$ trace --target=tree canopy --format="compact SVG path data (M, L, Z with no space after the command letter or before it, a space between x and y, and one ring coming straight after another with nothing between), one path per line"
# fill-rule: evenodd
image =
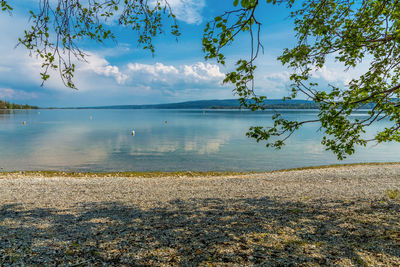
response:
M108 22L117 21L120 26L128 27L137 32L138 36L137 43L143 48L154 52L153 37L163 32L163 19L170 18L171 22L170 33L175 36L180 35L174 16L167 1L163 0L151 1L151 5L147 0L89 0L85 1L75 0L37 0L38 8L30 11L30 22L31 26L18 41L18 45L24 46L34 55L42 60L42 68L41 77L44 83L50 76L50 70L58 71L65 86L76 89L73 79L75 68L74 59L85 61L86 54L79 46L79 41L88 39L101 44L107 40L116 41L116 37L110 29ZM3 11L11 12L14 8L5 0L0 0L0 6Z
M354 152L356 145L364 146L371 141L381 142L400 141L400 83L399 79L400 67L400 2L395 0L367 0L359 1L345 0L301 1L301 7L296 8L297 1L293 0L282 1L266 0L272 4L286 4L291 11L290 16L294 21L297 43L294 48L286 48L278 59L291 69L291 94L284 99L292 99L305 96L320 105L319 114L315 120L303 121L292 121L284 119L277 113L273 118L275 124L271 127L254 126L247 134L258 141L267 140L266 146L281 148L289 137L305 123L319 123L324 133L322 143L327 149L333 151L340 160ZM258 36L262 26L256 16L256 11L262 3L257 0L235 0L234 5L237 9L229 11L216 18L206 27L203 41L206 58L215 58L224 65L225 57L222 52L224 47L231 44L240 32L248 32L252 43L252 51L249 60L238 59L236 70L226 75L225 82L234 84L236 93L244 106L253 110L262 109L265 96L258 96L254 90L254 61L263 47ZM368 64L369 70L358 77L353 77L349 83L342 87L332 85L322 86L313 79L313 72L325 66L328 58L332 57L339 63L344 65L346 69L358 68L363 64ZM386 118L392 122L391 126L381 130L372 138L366 139L364 130L375 122ZM368 111L368 117L362 119L352 118L351 113L372 103L374 107Z
M246 33L251 42L251 51L248 58L238 60L234 71L227 73L224 82L234 85L233 93L238 96L242 105L253 110L263 109L266 96L259 96L255 90L254 77L256 59L263 51L260 35L262 25L256 14L262 5L286 5L290 13L289 17L294 21L294 30L296 34L296 45L291 48L286 48L278 59L291 70L291 93L283 99L306 98L315 102L320 107L317 119L306 121L290 121L277 114L273 117L274 123L271 127L256 126L251 127L247 135L259 141L265 141L268 147L281 148L289 137L303 125L310 123L319 123L324 134L322 144L342 159L354 152L357 145L365 146L370 141L382 142L393 141L400 141L400 83L399 79L400 65L400 0L324 0L320 1L312 0L297 1L293 0L232 0L233 5L227 8L226 12L207 24L202 42L206 59L213 59L222 65L226 64L225 48L234 43L238 36ZM49 78L49 69L58 70L66 86L75 88L73 81L74 66L71 56L85 61L85 53L78 48L77 40L90 39L100 43L107 39L116 39L105 23L112 18L123 26L129 27L138 32L138 44L154 53L152 39L163 30L164 18L172 20L170 32L175 36L180 35L173 12L167 0L150 1L138 0L60 0L56 1L38 0L39 8L30 14L32 27L25 32L18 42L43 60L41 76L44 81ZM368 70L342 86L318 84L313 75L315 71L324 67L331 58L346 69L357 69L362 65L368 65ZM374 137L367 139L365 129L383 118L391 121L391 126L380 130ZM351 116L353 112L372 104L373 108L369 110L366 118L358 119ZM0 0L2 10L11 12L12 8L6 0Z

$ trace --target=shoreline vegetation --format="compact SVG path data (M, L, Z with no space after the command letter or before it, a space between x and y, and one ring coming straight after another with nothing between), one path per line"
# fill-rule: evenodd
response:
M398 266L400 262L400 163L375 163L316 167L260 173L207 176L160 176L160 178L107 176L92 177L46 176L33 172L0 174L0 265L9 266L29 265L92 266L186 266L190 265L209 266L322 266Z
M238 176L256 174L263 174L294 171L326 169L335 168L345 168L357 166L363 166L400 165L400 162L368 162L364 163L349 163L325 165L309 166L294 168L274 170L262 172L251 172L229 171L164 171L166 172L158 171L140 172L130 171L102 172L68 171L46 170L42 170L32 171L28 170L12 171L0 171L0 179L6 177L15 175L22 176L58 177L71 177L75 178L84 177L86 178L91 177L131 177L146 178L169 177L213 177L234 176Z
M12 103L8 101L4 101L0 100L0 110L6 110L23 109L39 109L39 107L38 106L34 106L26 104L22 105L23 104L18 104Z

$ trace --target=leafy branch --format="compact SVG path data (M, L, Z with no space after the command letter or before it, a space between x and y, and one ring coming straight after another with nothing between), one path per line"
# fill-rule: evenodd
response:
M86 55L79 45L81 40L91 40L101 44L108 40L116 42L116 37L110 28L109 24L115 22L124 27L129 27L138 34L138 46L155 53L155 48L152 42L153 38L163 32L163 21L164 17L171 19L172 23L170 33L177 38L180 34L174 15L169 4L166 0L149 1L145 0L90 0L86 1L72 0L59 0L55 2L48 0L38 0L38 9L30 12L31 27L24 32L24 36L20 38L18 44L27 48L32 54L41 59L42 63L42 69L41 76L43 83L50 77L50 70L58 71L63 82L68 87L77 89L73 81L75 69L74 60L86 61ZM13 10L6 2L2 0L1 5L4 10Z
M303 125L310 123L320 123L320 129L324 134L321 142L327 149L333 151L340 160L354 153L356 146L364 146L371 141L381 142L400 141L400 74L400 2L396 0L375 1L367 0L360 3L349 0L301 1L301 7L291 12L290 17L294 20L297 44L293 49L286 48L278 59L292 71L291 80L291 93L283 100L305 97L314 101L320 107L317 120L295 121L283 119L279 113L273 117L274 123L271 127L253 126L246 135L260 141L266 141L266 147L281 148L287 139ZM249 60L238 59L236 70L227 74L224 82L234 84L234 90L243 106L252 110L263 109L266 96L258 96L254 90L254 63L262 46L259 37L261 26L255 15L261 4L259 1L243 1L240 9L225 12L222 16L216 17L212 23L207 26L203 40L203 48L206 53L206 58L216 58L218 62L225 64L225 57L222 52L224 47L231 44L240 32L248 32L251 43L251 55ZM341 87L330 85L326 87L318 84L313 77L314 72L326 65L326 60L332 57L348 70L358 68L365 60L369 61L369 70L359 77L355 77L348 83ZM365 128L382 119L389 119L393 124L377 133L374 138L366 139ZM363 107L372 105L373 109L368 111L368 118L361 119L353 118L352 114ZM295 1L266 1L267 3L278 4L286 3L289 9L294 7ZM235 20L230 20L230 15L236 15ZM239 1L234 1L234 6L238 5ZM255 34L253 24L256 30Z

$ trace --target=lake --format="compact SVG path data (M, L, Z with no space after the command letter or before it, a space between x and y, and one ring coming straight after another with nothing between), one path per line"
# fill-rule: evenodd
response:
M61 110L16 110L14 111L0 111L0 167L2 171L34 170L93 171L97 172L120 171L264 171L318 165L359 162L377 162L400 161L400 143L371 144L364 148L359 148L355 154L342 161L338 161L332 153L325 151L320 141L322 135L317 124L306 125L291 137L282 150L271 149L244 135L250 126L271 126L273 111L257 112L234 110ZM304 120L315 118L317 110L286 110L281 112L286 118ZM383 120L366 132L370 135L389 123ZM354 116L362 117L367 113L358 113ZM130 134L135 130L135 135Z

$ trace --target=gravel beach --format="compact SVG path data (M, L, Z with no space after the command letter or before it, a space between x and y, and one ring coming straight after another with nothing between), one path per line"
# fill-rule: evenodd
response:
M0 173L0 266L41 265L82 266L160 266L179 265L230 266L234 265L247 266L261 265L266 266L317 266L322 265L341 266L400 266L400 164L375 165L358 165L227 176L210 176L196 177L174 176L150 178L130 177L45 177L39 174Z

